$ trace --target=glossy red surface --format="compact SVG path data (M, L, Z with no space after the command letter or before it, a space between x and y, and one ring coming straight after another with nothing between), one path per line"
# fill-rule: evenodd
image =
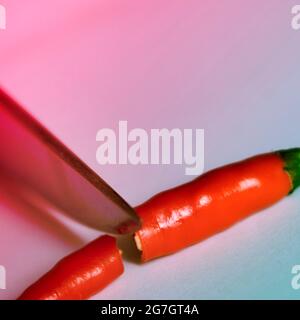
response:
M122 274L124 270L121 256L116 244L115 238L108 236L102 236L76 252L71 254L60 261L45 275L30 287L20 296L19 300L79 300L86 299L97 293Z
M142 227L136 234L140 242L142 251L142 260L146 261L158 257L169 254L207 238L226 229L240 220L275 203L288 194L292 187L291 180L288 174L283 170L284 164L282 159L276 154L264 154L208 172L191 182L173 189L160 193L135 209L142 219Z

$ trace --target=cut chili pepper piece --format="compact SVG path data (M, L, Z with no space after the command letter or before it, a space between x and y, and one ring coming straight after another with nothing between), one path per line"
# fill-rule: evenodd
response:
M213 170L199 177L191 182L167 191L160 193L135 209L141 219L142 227L135 234L134 238L138 249L142 251L141 257L144 262L158 257L170 254L214 235L226 229L241 220L256 212L272 205L296 189L300 183L300 148L261 155Z
M87 299L101 290L122 274L124 270L121 254L116 244L116 239L110 236L105 235L95 240L79 250L71 254L60 261L46 274L24 292L19 298L19 300L78 300Z

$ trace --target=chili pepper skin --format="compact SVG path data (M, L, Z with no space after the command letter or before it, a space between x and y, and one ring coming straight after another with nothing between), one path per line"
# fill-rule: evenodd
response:
M46 274L30 287L20 296L18 300L78 300L87 299L101 290L123 273L124 269L120 252L117 247L115 238L105 235L93 241L81 249L71 254L60 261Z
M246 217L275 203L295 190L300 184L300 148L260 155L229 165L211 171L186 184L160 193L135 209L141 219L142 226L135 234L135 239L138 249L142 251L141 258L143 262L162 256L170 254L190 245L194 244L226 229Z

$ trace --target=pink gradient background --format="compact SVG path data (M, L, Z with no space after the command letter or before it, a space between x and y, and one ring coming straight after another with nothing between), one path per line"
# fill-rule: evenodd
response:
M101 127L116 128L119 120L127 120L130 128L205 128L205 170L257 153L300 145L299 133L300 33L291 29L291 8L295 1L267 0L238 1L194 0L182 1L76 0L28 1L0 0L7 9L7 30L0 32L0 84L85 161L134 206L157 192L188 180L183 166L99 166L96 162L96 133ZM229 231L174 255L140 266L130 260L126 261L126 274L94 298L226 298L299 298L299 292L292 290L290 283L292 266L300 263L299 235L300 219L299 192L276 206L236 226ZM7 291L0 291L0 299L13 299L28 285L52 266L55 261L97 235L94 231L65 220L54 214L55 219L19 201L7 189L0 192L0 263L6 267L8 276Z

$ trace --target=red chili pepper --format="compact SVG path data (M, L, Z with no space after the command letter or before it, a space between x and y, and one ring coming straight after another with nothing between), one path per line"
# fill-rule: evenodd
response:
M135 239L137 246L142 252L142 261L147 261L162 256L167 255L198 242L224 230L244 218L275 203L296 189L300 184L300 148L261 155L208 172L191 182L170 190L160 193L135 209L141 219L142 225L141 229L135 233Z
M120 252L116 245L116 239L109 236L102 236L81 249L69 255L57 263L54 268L26 290L19 298L19 300L77 300L86 299L95 294L105 287L123 273L124 269Z

